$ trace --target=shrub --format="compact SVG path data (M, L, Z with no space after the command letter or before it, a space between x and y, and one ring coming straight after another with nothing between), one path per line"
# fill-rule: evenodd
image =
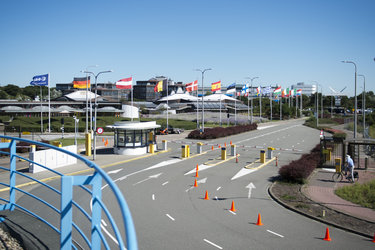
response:
M252 124L245 125L241 125L223 128L223 127L206 128L204 132L202 133L201 134L199 129L194 130L189 133L188 138L193 139L215 139L217 138L224 137L241 133L257 129L257 125L256 123L252 123Z
M282 180L295 183L305 183L306 180L311 174L318 165L320 160L320 143L311 150L309 154L302 155L300 159L291 162L287 165L282 166L279 171L279 175L281 176Z

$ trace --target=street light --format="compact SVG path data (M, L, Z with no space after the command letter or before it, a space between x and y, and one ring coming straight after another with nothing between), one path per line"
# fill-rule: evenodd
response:
M79 126L77 126L79 122L79 119L75 116L73 116L73 118L75 122L75 144L73 144L77 146L77 127Z
M357 67L355 63L351 61L342 61L342 63L350 63L354 65L355 69L355 82L354 95L355 99L354 116L354 139L356 139L357 127L357 96L356 92L357 80Z
M319 121L318 123L319 118L318 105L318 85L321 85L316 81L311 81L315 83L316 83L316 96L315 100L316 116L316 126L318 129Z
M253 99L251 96L251 116L250 123L253 123ZM256 77L250 78L252 77L246 77L246 79L250 79L251 81L251 89L250 89L252 93L253 87L253 80L257 79L260 77ZM248 94L248 109L249 107L249 96L250 94ZM249 116L249 113L248 111L248 115ZM250 91L248 92L250 93ZM248 117L248 119L250 118Z
M362 95L363 100L362 103L362 107L363 123L363 138L365 138L365 116L366 114L365 109L366 111L365 102L366 97L365 99L366 92L365 87L366 86L365 83L365 76L361 74L359 74L357 75L363 77L364 82L363 93L363 97Z
M88 133L89 129L88 131L88 75L86 72L86 128L85 132ZM92 108L91 101L91 97L90 99L90 115L91 113L90 119L91 125L90 130L92 130L92 115L91 106ZM88 70L88 68L91 67L98 67L98 65L91 65L86 67L86 70L82 70L81 72L89 71ZM91 92L91 83L90 85L90 94Z
M96 76L93 72L87 71L86 71L83 73L92 74L95 78L95 101L94 105L95 109L94 118L95 116L94 125L94 149L93 160L95 160L96 154L96 132L97 114L97 79L100 74L105 73L109 73L114 71L111 70L107 70L109 71L102 71L96 74Z
M198 71L202 73L202 132L204 132L204 97L203 99L204 95L204 73L209 70L213 70L210 68L202 70L200 69L196 69L196 71Z

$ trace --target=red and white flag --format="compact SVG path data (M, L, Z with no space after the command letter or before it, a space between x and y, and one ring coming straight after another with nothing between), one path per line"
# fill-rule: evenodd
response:
M116 88L121 89L131 89L132 87L132 77L128 77L130 78L125 78L120 80L116 82Z
M198 82L196 79L194 82L188 83L186 85L186 91L189 92L195 91L198 90Z

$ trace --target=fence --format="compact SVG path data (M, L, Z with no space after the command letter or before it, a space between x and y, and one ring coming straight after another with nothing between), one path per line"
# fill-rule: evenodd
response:
M4 142L0 143L0 154L9 155L9 167L0 166L1 170L9 172L9 183L0 182L9 193L2 192L0 210L8 210L13 211L17 208L42 221L60 235L60 249L72 249L83 248L100 249L104 247L108 249L116 248L125 249L125 239L127 249L138 249L136 235L132 218L126 202L120 190L108 175L94 163L78 155L51 145L34 141L6 136L0 136ZM25 142L53 149L75 157L93 171L93 175L68 176L35 162L16 153L16 145L17 141ZM40 181L21 171L17 171L16 164L16 158L25 161L48 170L55 177L50 177L48 183ZM35 184L30 191L30 185L16 185L17 182L24 183L30 180ZM109 194L105 193L106 201L102 195L104 187L110 190ZM46 190L53 195L46 195Z

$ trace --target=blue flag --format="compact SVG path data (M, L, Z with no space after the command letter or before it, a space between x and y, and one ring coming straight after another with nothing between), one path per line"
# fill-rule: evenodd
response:
M49 75L47 74L43 75L41 75L35 76L33 77L33 81L30 82L31 85L38 86L47 86L48 84L48 79Z
M231 93L236 91L235 87L236 89L236 83L233 83L231 84L227 87L227 92L225 93Z

